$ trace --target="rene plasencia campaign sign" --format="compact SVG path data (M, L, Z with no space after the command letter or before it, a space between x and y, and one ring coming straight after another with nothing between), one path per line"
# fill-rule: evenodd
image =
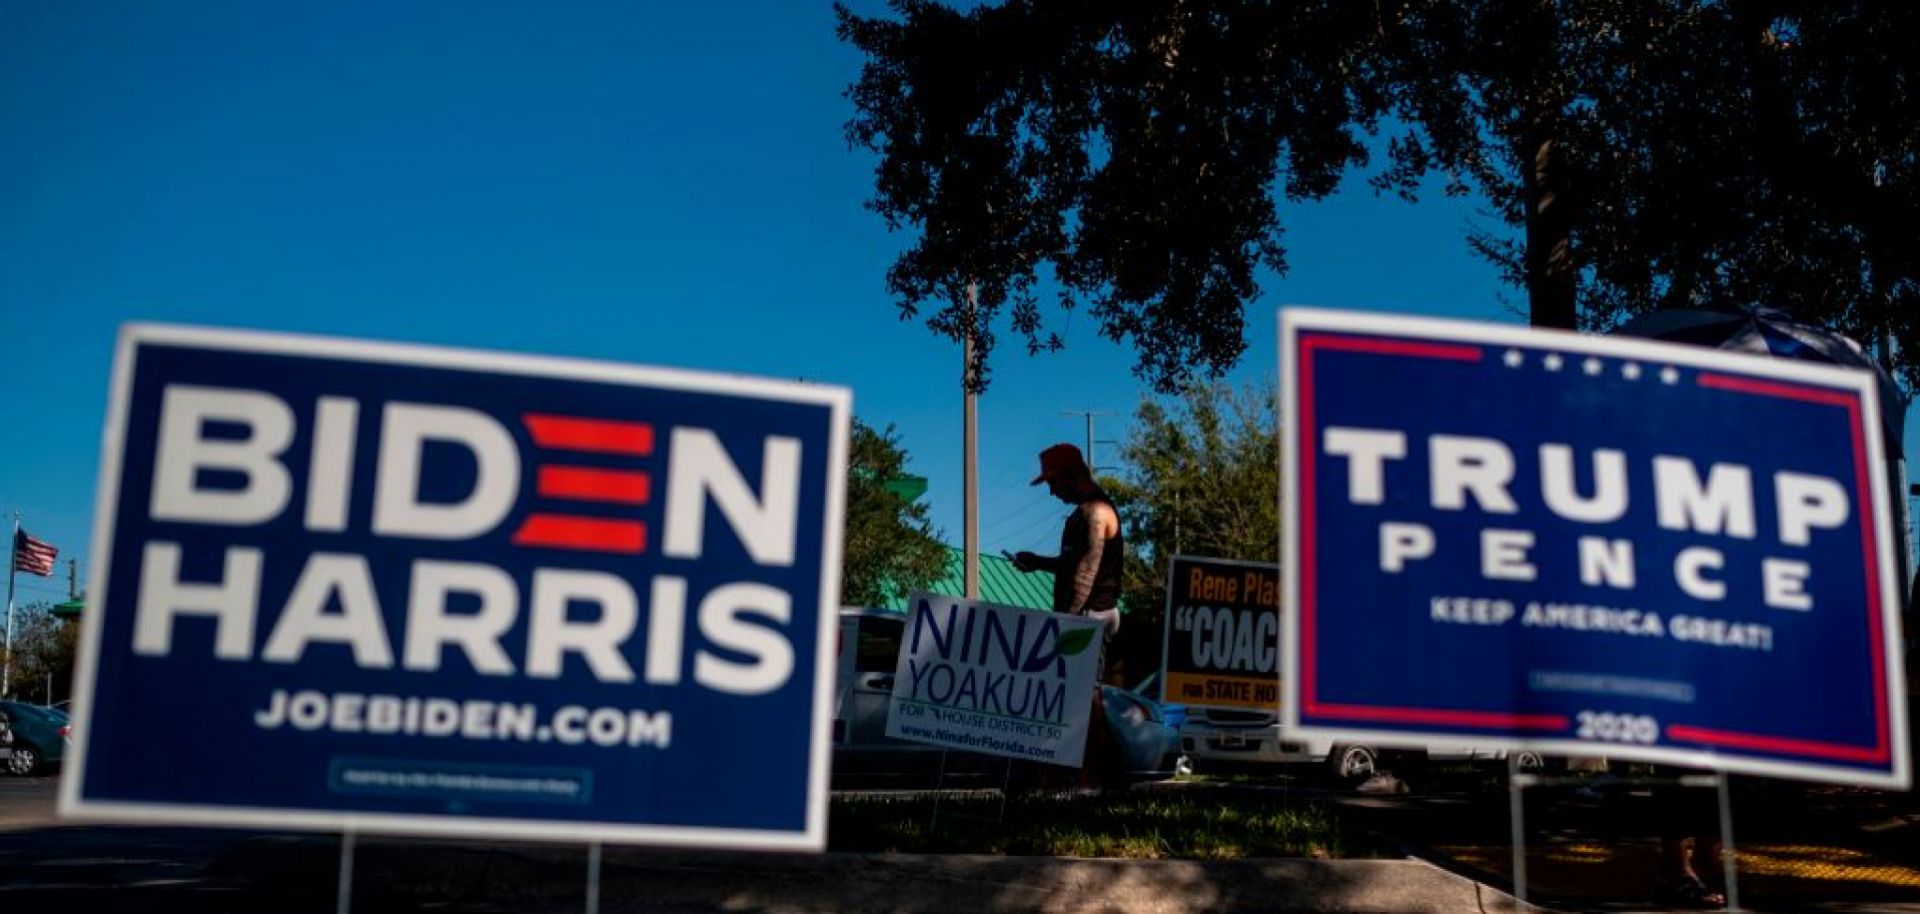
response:
M99 818L798 849L823 847L835 615L849 395L843 389L632 366L357 341L135 325L121 332L105 437L73 764L62 790L62 813Z
M1863 372L1681 346L1487 325L1291 309L1282 311L1284 690L1283 723L1305 735L1402 743L1463 742L1708 766L1734 771L1903 787L1909 782L1893 555L1875 379Z
M1097 621L1082 617L965 600L960 598L916 593L909 598L910 611L895 674L886 730L886 736L950 748L1072 767L1080 765L1087 737L1103 629Z
M1277 711L1279 679L1279 570L1277 565L1188 556L1173 556L1169 563L1162 664L1167 701L1198 707L1262 711Z

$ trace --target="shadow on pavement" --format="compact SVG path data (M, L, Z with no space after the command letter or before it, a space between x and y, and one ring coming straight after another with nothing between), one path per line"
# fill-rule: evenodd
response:
M1920 911L1920 800L1916 795L1742 778L1735 780L1732 814L1742 907L1759 911ZM1654 882L1659 850L1652 796L1643 785L1598 779L1590 789L1536 788L1526 793L1528 898L1564 910L1614 911L1655 909ZM1490 885L1510 889L1513 861L1508 793L1479 783L1463 790L1443 779L1427 784L1435 792L1388 798L1346 797L1334 804L1344 831L1363 834Z
M1351 860L1136 861L1074 858L825 854L687 853L619 847L606 849L600 886L601 912L896 912L900 914L964 914L1005 911L1041 912L1374 911L1417 914L1496 909L1498 898L1483 887L1413 860ZM333 912L337 902L339 838L159 829L45 829L5 835L11 859L36 858L31 864L0 863L0 909L43 912ZM586 905L586 848L568 846L366 839L356 842L353 912L582 911Z

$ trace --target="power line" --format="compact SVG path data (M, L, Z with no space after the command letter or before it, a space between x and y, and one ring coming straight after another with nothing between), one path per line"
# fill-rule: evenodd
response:
M1013 517L1025 514L1037 505L1043 505L1053 500L1051 495L1043 491L1030 492L1030 493L1020 506L1011 511L1002 514L993 522L1000 523Z
M48 585L26 582L16 582L15 586L17 590L41 592L51 594L56 594L64 598L69 594L64 587L57 587Z
M1085 424L1085 447L1083 452L1089 471L1095 471L1099 465L1095 457L1095 425L1094 421L1096 417L1112 417L1113 413L1105 411L1083 410L1062 410L1061 415L1066 416L1080 416L1084 418Z
M1045 525L1058 522L1059 518L1048 515L1041 515L1019 528L1013 533L1000 538L1002 542L1022 544L1033 531L1040 529Z
M1043 495L1031 499L1023 506L996 519L986 525L986 529L991 530L1003 529L1013 521L1029 514L1036 508L1043 507L1054 500L1051 495Z

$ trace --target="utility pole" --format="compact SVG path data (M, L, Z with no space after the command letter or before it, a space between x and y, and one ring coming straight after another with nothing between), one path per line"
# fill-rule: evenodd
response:
M78 599L79 593L77 586L77 559L69 557L69 600Z
M977 284L970 282L967 287L966 329L963 344L964 431L963 436L964 462L964 537L963 572L965 597L970 600L979 599L979 537L976 374L974 366L975 340L974 328L977 303Z
M1080 416L1085 418L1085 443L1084 454L1089 471L1094 471L1099 467L1095 457L1094 448L1096 441L1094 434L1095 417L1109 417L1114 415L1110 412L1079 410L1061 410L1061 416Z
M17 571L17 554L20 543L20 513L17 509L13 514L13 533L7 544L8 579L5 626L5 653L3 665L0 669L0 698L10 697L13 631L13 614L15 575Z
M1899 553L1896 557L1901 576L1900 592L1903 597L1902 604L1906 605L1912 598L1911 588L1915 575L1916 553L1914 537L1914 519L1909 499L1895 497L1893 507L1895 525L1900 535ZM1895 354L1896 343L1891 331L1883 327L1879 334L1878 346L1879 364L1886 377L1893 377L1896 369ZM1908 480L1909 457L1903 453L1899 460L1893 462L1893 474L1892 485L1899 489L1912 490ZM1899 408L1882 402L1881 409Z

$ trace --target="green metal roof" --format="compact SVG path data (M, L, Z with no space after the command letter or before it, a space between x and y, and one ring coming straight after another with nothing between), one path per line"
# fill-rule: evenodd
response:
M1024 573L1016 570L1010 560L1000 555L982 552L979 556L980 582L980 599L985 602L1041 610L1052 610L1053 576L1044 572ZM942 595L964 596L964 550L949 546L945 572L927 587L929 592ZM882 608L904 612L908 609L907 600L903 597L886 603Z
M901 475L890 480L884 485L888 490L906 502L910 503L916 500L924 494L928 487L928 481L925 477L909 475Z

